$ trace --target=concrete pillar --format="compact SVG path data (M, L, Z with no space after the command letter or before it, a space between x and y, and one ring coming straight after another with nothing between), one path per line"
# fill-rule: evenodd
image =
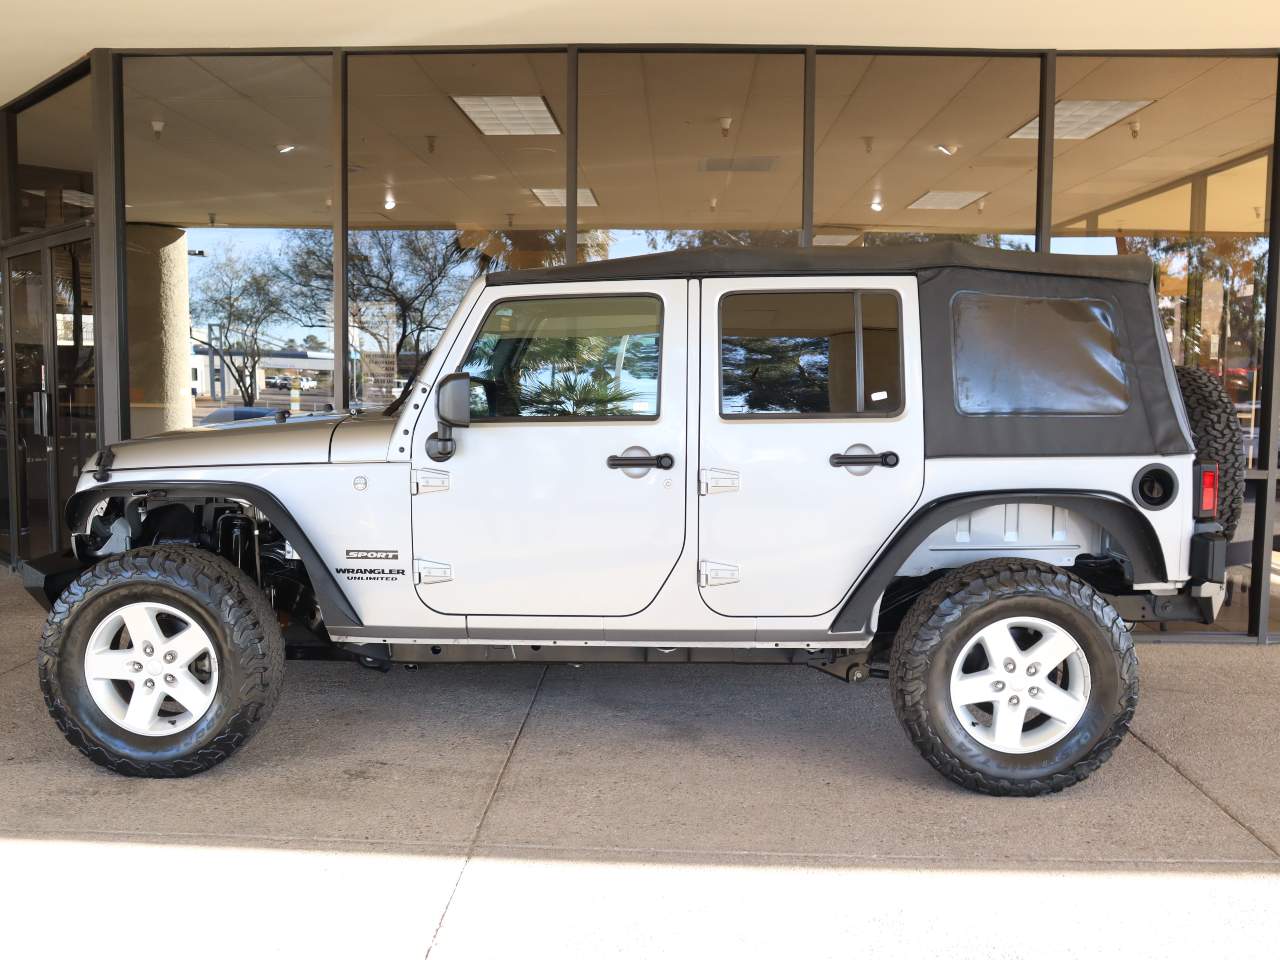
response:
M172 226L130 223L127 227L127 289L126 312L128 327L129 383L131 434L136 438L192 426L192 394L188 268L188 253L185 230Z

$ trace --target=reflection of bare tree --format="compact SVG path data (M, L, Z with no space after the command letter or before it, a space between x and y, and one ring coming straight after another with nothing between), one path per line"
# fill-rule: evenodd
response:
M221 327L221 336L201 339L193 330L192 339L219 355L223 366L232 376L246 406L252 406L257 396L257 370L264 352L267 331L287 318L273 263L267 258L248 259L240 257L232 248L217 254L209 261L192 287L191 314L206 325L206 331L214 325Z
M1238 381L1227 385L1240 403L1255 389L1265 313L1267 240L1251 234L1212 234L1195 236L1178 235L1116 236L1118 252L1144 255L1152 259L1157 289L1163 293L1162 317L1175 338L1174 353L1179 362L1210 369L1218 376ZM1163 277L1174 278L1172 283L1162 284ZM1178 290L1185 279L1185 292Z

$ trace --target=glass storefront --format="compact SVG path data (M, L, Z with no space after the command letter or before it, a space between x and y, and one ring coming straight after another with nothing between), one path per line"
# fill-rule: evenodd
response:
M125 189L129 423L134 438L195 425L321 409L333 406L332 229L333 151L332 58L327 56L126 57L123 66L123 129Z
M617 53L585 53L579 59L578 260L596 260L681 248L712 246L798 246L801 228L804 95L804 57L799 54L745 53Z
M1039 94L1039 59L1023 57L916 56L845 54L824 54L817 57L815 116L814 241L815 245L854 246L956 239L986 246L1026 249L1034 248Z
M1248 632L1261 611L1251 575L1254 545L1275 512L1259 508L1280 467L1261 458L1269 372L1264 369L1278 60L1259 56L1055 56L1052 175L1038 170L1041 57L1036 54L598 48L386 53L130 55L119 57L120 181L123 246L95 237L124 270L123 303L109 282L95 295L93 233L103 158L94 152L94 77L81 73L10 113L9 193L1 207L0 391L12 409L0 422L6 517L0 551L25 554L60 537L53 504L97 443L106 418L133 438L204 423L335 407L380 408L394 399L438 337L468 285L481 273L707 246L862 246L944 239L1033 250L1040 235L1058 252L1150 256L1159 310L1174 361L1211 371L1235 401L1249 471L1245 515L1229 548L1229 597L1215 631ZM121 400L100 399L94 303L125 323Z
M19 236L73 223L91 216L94 208L91 89L90 78L84 77L27 109L18 112L15 121L17 150L15 178L16 196L13 200L13 232Z
M348 201L347 294L352 404L364 408L384 408L413 376L419 358L433 346L470 281L485 270L551 266L566 262L565 195L567 97L565 54L479 53L368 55L352 56L348 66Z

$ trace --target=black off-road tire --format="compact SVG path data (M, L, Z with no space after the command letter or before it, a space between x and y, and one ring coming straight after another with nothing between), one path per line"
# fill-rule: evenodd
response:
M1241 426L1234 405L1219 381L1208 372L1199 368L1178 366L1174 369L1188 416L1197 458L1218 463L1219 489L1218 520L1228 540L1232 537L1239 522L1243 506L1245 475Z
M1029 559L1001 559L978 562L945 574L921 594L900 625L891 652L889 675L894 708L911 741L934 768L956 783L984 794L1030 796L1055 792L1083 780L1107 760L1128 730L1138 699L1138 665L1131 636L1116 610L1086 583L1061 569ZM1009 616L1036 616L1065 626L1086 654L1091 677L1091 690L1084 714L1067 737L1041 750L1024 754L1004 753L988 748L970 735L956 716L950 701L950 679L955 660L969 639L989 624Z
M40 684L48 710L67 740L94 762L124 775L163 778L188 776L212 768L241 747L268 718L280 693L284 668L284 643L274 611L256 585L231 563L207 551L187 546L142 547L104 560L77 577L52 606L40 643L37 661ZM110 611L130 602L155 601L175 607L198 622L213 642L219 665L217 688L211 706L191 727L169 736L141 736L116 725L94 702L85 679L84 653L93 630Z

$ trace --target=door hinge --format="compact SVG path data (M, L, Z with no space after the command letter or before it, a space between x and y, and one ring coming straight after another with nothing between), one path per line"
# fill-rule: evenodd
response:
M739 566L704 560L699 562L699 586L704 588L739 583Z
M448 491L450 487L450 477L449 472L427 468L420 468L412 471L411 476L411 494L414 495Z
M423 585L445 582L452 580L452 569L450 564L430 560L415 558L414 563L415 583Z
M699 472L699 494L703 496L737 491L740 489L739 472L720 468L701 468Z

